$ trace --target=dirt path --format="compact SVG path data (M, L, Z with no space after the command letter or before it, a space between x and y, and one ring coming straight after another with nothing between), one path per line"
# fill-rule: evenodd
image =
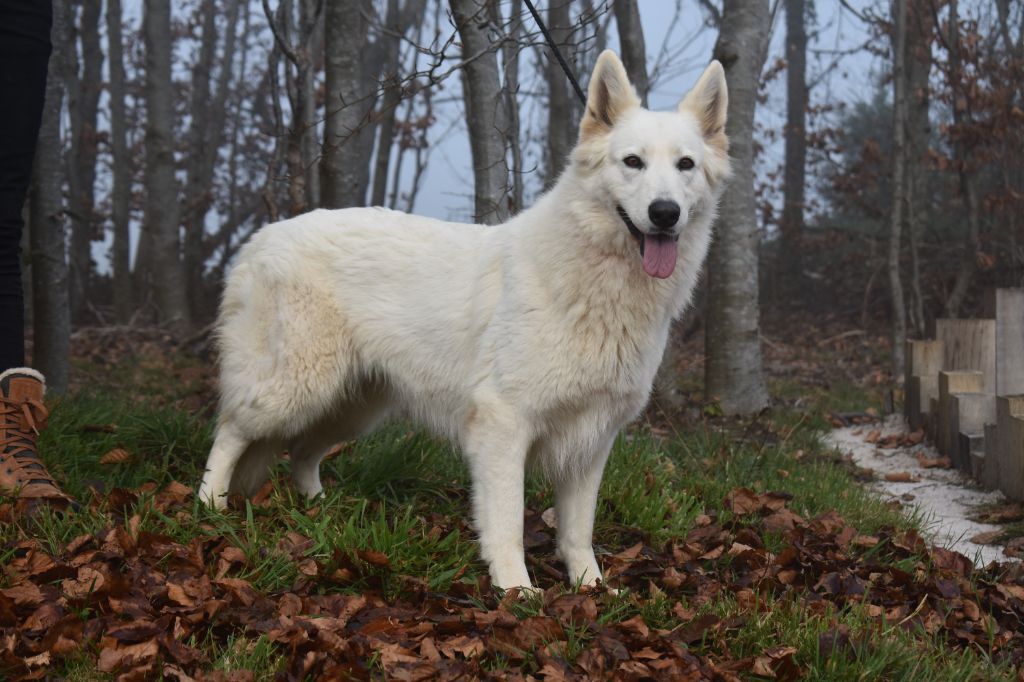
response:
M906 432L905 422L900 415L893 415L880 424L858 425L833 430L826 438L826 442L845 454L849 453L858 466L875 472L876 480L870 485L886 498L893 498L920 511L935 544L960 552L982 566L992 561L1015 561L1003 554L1001 546L974 544L969 539L980 533L999 530L1001 526L971 521L968 516L973 515L979 505L1006 502L1001 493L983 490L966 475L953 469L923 468L914 455L922 452L926 458L939 458L938 453L929 445L922 443L908 447L882 449L867 440L869 433L878 429L882 437ZM908 472L915 480L911 482L897 482L885 480L886 474L896 474Z

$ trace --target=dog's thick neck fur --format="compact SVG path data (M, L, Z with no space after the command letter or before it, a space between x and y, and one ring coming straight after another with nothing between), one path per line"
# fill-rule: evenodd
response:
M606 193L595 193L592 180L602 166L620 161L609 157L607 139L616 121L641 107L618 58L608 52L600 56L590 85L588 103L577 144L565 169L554 186L531 207L496 229L522 231L521 240L545 246L524 252L535 260L538 280L549 284L552 298L567 309L578 308L585 297L593 318L603 306L614 305L620 314L629 310L636 324L663 326L680 314L688 302L710 242L712 222L716 216L719 197L729 174L728 141L724 134L726 99L721 68L715 61L679 105L679 115L694 117L703 132L706 147L701 170L711 191L685 213L678 243L679 266L668 279L656 279L643 272L637 241L618 213L615 199ZM562 285L566 282L588 282L587 290ZM570 277L551 277L552 273L571 273Z

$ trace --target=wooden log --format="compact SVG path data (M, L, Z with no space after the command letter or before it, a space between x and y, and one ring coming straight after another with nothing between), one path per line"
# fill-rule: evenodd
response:
M973 475L971 453L972 449L977 450L984 437L984 424L996 422L996 399L994 395L979 393L954 393L949 396L950 407L952 415L951 420L955 420L956 432L950 434L950 451L948 455L957 468ZM977 439L977 444L972 440Z
M944 343L938 340L908 340L906 344L906 364L904 413L911 431L922 428L923 414L930 405L930 399L938 396L938 373L943 369L944 353Z
M907 387L905 409L909 427L912 432L921 429L928 430L927 423L930 419L930 415L932 411L932 403L938 399L938 369L936 372L926 376L911 376Z
M974 480L981 482L984 477L985 455L985 439L984 432L980 433L967 433L961 432L959 435L959 451L966 454L969 464L968 471Z
M980 466L981 474L975 478L987 489L992 490L999 489L1000 485L998 430L996 424L986 424L984 428L984 449L983 456L984 461Z
M991 316L995 318L995 362L996 395L1024 395L1024 289L1018 288L1012 289L1002 288L991 290L988 294L987 308Z
M997 394L996 379L996 319L937 319L936 324L936 339L943 343L943 370L976 370L982 372L983 380L982 393Z
M925 431L928 440L937 446L938 441L939 429L938 425L939 421L938 417L939 413L939 404L938 393L936 397L929 399L929 408L923 419Z
M999 489L1012 500L1024 500L1024 394L1013 396L998 396L997 401L997 414L996 429L997 451L999 474Z
M955 370L939 372L939 393L935 442L940 453L954 459L959 445L959 409L953 398L954 394L967 393L983 393L984 377L982 372L974 370Z

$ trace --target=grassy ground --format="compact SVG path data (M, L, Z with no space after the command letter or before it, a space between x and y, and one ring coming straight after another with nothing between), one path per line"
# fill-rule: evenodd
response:
M345 447L324 465L326 495L313 503L298 499L288 483L286 461L272 490L257 501L223 513L209 511L192 501L174 513L161 511L154 494L174 480L195 487L212 437L208 413L195 416L175 407L176 366L147 374L146 389L98 385L60 400L39 445L52 472L85 507L65 517L47 514L29 528L23 523L0 524L1 564L14 560L17 544L31 537L51 556L60 557L72 540L118 526L187 543L208 538L242 551L230 575L246 581L261 595L280 595L303 582L315 594L373 594L392 604L414 593L465 595L486 610L496 608L468 525L467 471L449 445L399 424ZM722 527L741 540L744 527L755 523L726 501L730 491L743 487L756 493L785 492L789 510L808 520L835 510L860 536L882 538L882 542L849 549L856 561L875 566L876 573L920 571L927 552L890 550L885 543L917 528L917 521L868 495L837 455L824 450L818 441L830 409L862 410L877 398L850 384L817 389L779 384L774 393L790 400L753 421L735 422L708 415L673 433L640 425L619 437L603 483L595 535L600 558L613 566L622 552L640 541L660 557L694 539L700 527ZM943 627L934 628L888 620L863 600L809 599L821 586L768 590L741 583L733 554L719 551L719 557L693 558L682 567L716 579L719 589L705 590L665 579L667 571L623 580L621 593L595 593L596 613L590 626L569 627L557 656L569 665L598 640L603 625L632 623L637 615L649 629L678 632L708 616L730 625L710 629L687 647L703 661L748 661L720 672L749 680L798 675L805 679L974 680L1011 678L1011 663L996 663L995 646L960 647ZM249 669L257 679L271 679L288 665L288 648L265 635L211 624L206 631L191 632L187 643L204 654L199 668L207 671ZM529 481L527 499L534 542L529 566L540 584L558 593L560 567L551 554L550 535L538 515L552 505L551 492L542 480ZM114 679L97 670L95 642L55 660L52 674L72 680ZM547 659L538 653L518 661L486 650L479 668L500 676L506 668L539 675ZM756 526L764 551L775 557L795 540L783 531ZM504 604L521 620L542 614L553 597ZM352 565L358 558L361 569L340 582L310 577ZM787 647L784 667L755 665L771 648ZM131 456L126 462L102 464L103 456L119 447ZM384 663L370 660L368 674L384 674ZM216 556L210 556L210 574L216 570ZM100 614L80 613L83 622Z

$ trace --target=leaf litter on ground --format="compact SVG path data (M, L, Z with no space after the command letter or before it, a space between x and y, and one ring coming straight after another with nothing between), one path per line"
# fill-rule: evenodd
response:
M141 514L183 519L195 511L190 488L173 482L140 503L140 491L118 490L91 503L110 511L117 523L71 539L59 551L49 552L40 540L26 537L7 548L4 588L0 590L0 662L9 680L43 679L63 658L82 657L117 679L246 680L256 671L212 671L208 643L266 639L283 657L278 679L369 679L377 675L404 680L477 678L567 680L616 679L738 680L745 676L798 680L806 670L796 648L783 641L746 656L732 656L729 635L771 609L772 600L790 599L811 614L827 608L862 608L876 623L941 638L954 649L984 648L995 659L1016 665L1024 656L1024 571L1018 566L976 569L966 556L930 546L914 531L885 530L864 536L834 511L806 520L788 508L789 495L736 487L725 496L726 517L703 514L685 537L656 546L641 540L603 557L607 584L627 594L651 593L666 604L678 623L667 629L639 613L620 620L604 617L624 600L603 587L566 592L557 569L546 572L537 563L553 550L553 541L541 514L530 510L527 525L542 593L533 601L511 593L498 600L485 578L453 582L446 592L435 592L411 575L397 598L387 599L376 586L375 571L391 571L393 564L383 552L357 548L320 561L306 556L312 540L292 531L279 544L300 568L293 585L263 592L246 577L251 559L232 537L214 532L185 541L142 527ZM826 657L868 644L852 642L847 626L838 624L817 643ZM729 615L706 608L719 594L732 594L739 608Z

